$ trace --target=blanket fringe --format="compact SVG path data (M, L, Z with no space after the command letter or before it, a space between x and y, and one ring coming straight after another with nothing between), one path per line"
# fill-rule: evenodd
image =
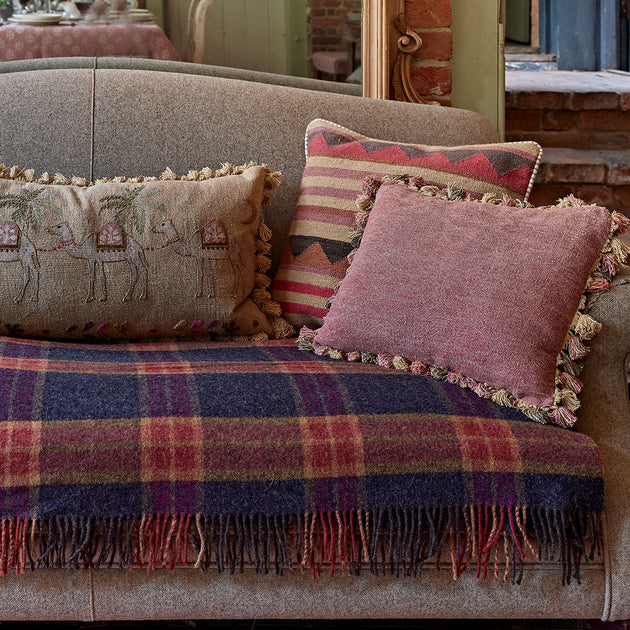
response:
M471 568L480 579L486 579L491 566L493 579L499 582L502 566L504 583L519 584L523 577L524 560L530 557L561 565L563 585L580 579L580 564L601 554L601 524L599 514L500 506L468 506L464 507L375 510L345 510L310 512L299 515L273 514L221 515L160 514L137 517L58 517L46 519L3 519L0 529L0 574L40 568L143 568L149 571L187 565L200 569L235 572L251 565L260 573L308 570L315 579L327 569L330 574L359 575L365 568L375 575L393 575L397 577L419 577L425 564L432 561L437 568L444 568L443 556L448 554L454 580Z

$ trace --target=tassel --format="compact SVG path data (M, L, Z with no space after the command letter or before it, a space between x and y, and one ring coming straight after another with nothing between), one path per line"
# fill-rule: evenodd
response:
M270 269L271 265L271 261L269 257L261 253L257 253L255 257L255 261L256 271L264 273Z
M512 207L516 207L517 205L516 200L512 197L509 195L505 194L502 196L501 205L503 206Z
M280 317L282 314L282 309L280 305L276 302L268 298L260 307L263 313L271 317Z
M630 253L630 247L623 241L617 238L613 238L610 243L611 250L616 260L621 264L625 264Z
M256 247L258 252L262 254L268 255L271 250L271 243L266 240L261 239L260 237L255 240Z
M271 280L268 275L257 272L254 275L254 284L257 288L268 289L271 283Z
M575 332L583 339L588 340L592 339L596 334L600 332L602 325L594 319L589 314L581 313L577 318L574 328Z
M555 207L562 208L581 206L587 205L585 204L587 203L571 194L565 197L558 200Z
M476 383L473 390L476 394L482 398L487 398L492 397L493 391L488 384L482 383Z
M300 350L307 351L314 351L313 343L317 332L305 326L303 326L300 330L298 338L298 346Z
M421 194L422 194L433 197L437 196L438 192L439 192L440 188L436 186L432 186L426 185L428 186L422 186L420 189Z
M560 426L564 427L569 428L573 426L577 420L577 417L566 408L567 407L558 406L550 408L550 414L554 420L554 422Z
M558 367L562 368L562 370L576 377L580 371L579 367L568 354L568 349L563 349L559 355L556 363Z
M600 263L600 271L605 274L611 277L617 274L619 267L619 262L615 256L611 253L607 253L602 256Z
M405 358L401 356L394 356L392 360L392 365L396 370L403 371L409 371L411 362Z
M502 205L503 199L502 197L495 193L485 193L481 199L481 203L484 203L496 205Z
M272 236L271 230L262 220L259 225L258 232L258 236L260 240L265 242L269 242Z
M619 234L625 234L630 226L630 219L621 213L613 211L611 217L613 223L617 226L617 230Z
M360 236L367 222L372 203L371 197L362 193L358 195L355 201L355 205L357 209L355 216L355 222L356 226L352 233L355 236L361 237Z
M280 186L282 180L282 176L281 172L277 171L272 172L268 168L268 172L265 179L265 184L270 190L274 190Z
M71 185L72 181L63 175L59 173L56 173L53 180L53 184L58 185Z
M582 342L580 338L576 335L570 335L568 342L568 350L570 358L574 360L578 360L585 357L588 354L589 350Z
M279 339L289 338L295 336L296 332L292 325L281 317L272 317L272 324L274 331L274 338Z
M458 188L452 188L451 186L447 186L446 191L446 199L452 201L465 200L466 194L462 189Z
M561 389L560 392L560 398L559 402L570 411L573 412L577 410L580 406L580 402L575 392L569 389Z
M10 170L10 171L9 175L10 179L21 181L19 180L24 180L23 174L22 170L18 167L17 166L13 166Z
M491 400L496 403L505 406L512 406L512 402L514 401L514 397L508 391L504 389L500 389L493 393L491 397Z
M462 375L458 373L453 372L449 372L447 379L446 377L447 382L457 385L465 389L469 385L467 379Z
M428 364L423 361L419 360L414 360L416 361L412 361L410 368L412 373L417 374L425 375L430 372L430 368L429 364Z
M367 176L363 181L361 187L361 196L369 197L373 196L377 193L381 186L382 180L376 177L372 176Z
M530 403L524 401L518 400L516 403L516 407L523 413L528 417L533 420L542 424L547 424L549 419L547 413L541 409Z
M559 376L559 380L562 388L571 390L577 394L581 392L583 386L580 380L570 374L566 372L560 372Z
M443 367L431 365L430 372L432 377L438 380L446 380L449 373L448 369Z
M264 289L256 288L251 291L248 297L250 297L255 304L260 307L269 299L269 293Z
M591 293L607 291L609 288L610 283L607 279L600 276L592 276L588 284L587 289Z
M341 360L345 360L346 356L345 352L342 351L337 349L332 349L332 348L328 350L328 356L331 358Z

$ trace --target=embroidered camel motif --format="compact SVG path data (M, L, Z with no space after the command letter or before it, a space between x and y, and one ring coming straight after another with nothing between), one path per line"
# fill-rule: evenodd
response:
M154 233L162 233L166 235L168 244L172 246L177 255L195 257L197 268L197 283L196 298L203 295L204 278L207 272L209 279L209 290L208 297L214 297L215 291L215 283L213 265L215 261L228 260L231 266L234 278L231 297L235 297L243 293L243 266L240 256L240 249L235 241L231 240L222 223L218 220L214 219L193 233L190 239L186 242L181 241L177 232L171 221L167 219L153 228Z
M139 279L140 283L140 292L139 299L147 299L147 286L148 270L146 258L142 247L132 238L127 235L123 239L124 247L101 247L97 242L97 234L90 234L80 246L75 243L72 233L66 222L48 228L49 233L60 237L62 245L68 255L74 258L85 259L88 263L89 279L88 294L86 302L94 301L94 285L96 276L98 276L101 289L100 301L107 301L107 289L103 263L127 261L130 269L130 282L128 290L122 301L130 301Z
M21 263L23 274L23 281L21 290L14 299L15 303L20 303L23 299L28 285L32 280L33 284L33 292L31 296L31 302L38 302L39 286L39 263L35 246L24 234L16 223L11 221L6 221L0 224L0 262L13 262L18 261Z

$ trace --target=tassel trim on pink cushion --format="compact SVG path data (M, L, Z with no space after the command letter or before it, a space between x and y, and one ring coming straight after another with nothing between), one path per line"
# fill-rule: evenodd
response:
M374 363L381 366L430 376L438 380L443 380L474 391L480 397L489 399L498 404L518 409L531 419L541 423L551 423L564 427L572 427L578 419L575 413L580 405L578 395L583 387L578 377L582 367L577 362L587 356L589 349L586 344L601 328L601 324L588 314L587 300L590 295L608 290L611 282L621 265L625 264L630 253L630 248L616 237L625 233L630 225L630 219L614 210L611 214L611 222L609 236L587 280L583 295L562 349L556 361L554 405L540 407L518 398L507 390L494 387L487 383L482 383L444 367L402 357L394 357L387 355L374 355L360 351L348 352L324 346L316 342L316 331L303 327L299 335L298 342L300 349L336 359ZM363 184L361 194L357 199L356 227L351 239L354 249L348 257L350 262L358 248L373 205L374 197L381 184L380 180L368 176ZM424 185L421 178L403 177L392 178L424 195L440 197L447 200L461 200L464 194L461 190ZM527 203L487 193L480 202L507 206L534 207ZM555 207L570 207L586 205L582 200L569 196L559 201ZM337 288L328 304L333 301Z

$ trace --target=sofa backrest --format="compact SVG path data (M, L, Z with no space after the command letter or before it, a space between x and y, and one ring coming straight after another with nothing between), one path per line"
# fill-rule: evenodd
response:
M304 162L304 135L307 124L315 118L324 118L375 138L440 145L496 142L496 134L482 116L464 110L362 98L352 95L285 85L292 80L273 80L273 76L235 71L236 78L228 78L229 70L218 76L206 75L201 66L155 62L147 63L127 60L68 59L31 62L0 68L0 163L43 172L75 175L91 179L119 176L158 175L169 167L178 174L205 167L218 168L223 162L242 163L255 160L283 173L283 182L265 216L274 234L272 256L274 271L287 236L297 199ZM293 84L313 87L312 83L297 80Z

